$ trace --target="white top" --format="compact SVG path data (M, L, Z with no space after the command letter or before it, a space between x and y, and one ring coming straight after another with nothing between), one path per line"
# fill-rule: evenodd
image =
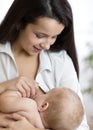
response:
M76 72L73 65L71 58L67 55L66 51L62 51L55 53L57 52L42 51L40 54L40 67L38 73L36 77L36 80L39 84L41 88L42 88L44 92L48 92L51 89L55 87L62 87L60 86L68 87L75 91L79 96L81 99L82 101L82 96L80 90L80 88L77 77ZM17 71L17 66L12 52L10 43L5 43L7 44L0 44L0 83L10 79L12 79L19 76L18 69ZM86 115L85 115L83 120L80 126L77 130L89 130L89 128L86 121Z

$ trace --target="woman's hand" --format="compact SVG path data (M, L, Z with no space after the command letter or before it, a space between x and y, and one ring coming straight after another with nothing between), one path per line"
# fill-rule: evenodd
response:
M39 128L35 128L32 124L31 126L31 122L30 124L28 120L27 120L22 116L18 114L14 113L12 114L8 114L0 113L0 130L42 130ZM45 129L48 130L50 129Z
M8 114L0 113L0 130L34 130L35 128L23 117L15 113L11 114Z
M30 125L32 124L27 121L29 120L26 120L26 118L15 113L11 115L13 116L11 117L16 121L9 123L8 128L11 128L12 130L33 130L35 129L31 129L35 127L32 125ZM20 129L20 128L21 128L22 129Z
M3 92L7 90L16 90L20 92L23 98L24 97L29 97L33 98L36 94L38 90L39 86L39 85L36 81L31 79L32 78L23 77L25 76L21 76L14 79L10 80L9 80L1 84L0 83L1 88L0 86L0 92Z
M0 112L0 128L6 127L8 127L8 125L12 123L14 120L13 119L13 115L11 114L5 114ZM0 130L1 130L2 129L0 129Z
M39 86L39 85L36 81L26 77L22 76L18 78L16 84L15 84L17 89L21 94L23 97L29 97L33 98L37 93Z

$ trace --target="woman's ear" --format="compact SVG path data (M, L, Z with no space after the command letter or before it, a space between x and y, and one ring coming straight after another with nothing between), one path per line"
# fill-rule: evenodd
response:
M43 102L39 108L38 109L39 112L43 112L44 111L48 108L49 104L48 102Z

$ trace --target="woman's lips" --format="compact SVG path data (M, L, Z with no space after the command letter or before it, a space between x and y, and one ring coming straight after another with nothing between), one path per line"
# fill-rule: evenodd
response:
M41 49L40 49L34 46L34 52L38 53L43 50Z

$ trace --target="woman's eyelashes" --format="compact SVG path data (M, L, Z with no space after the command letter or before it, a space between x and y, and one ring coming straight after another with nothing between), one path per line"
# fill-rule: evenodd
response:
M45 34L35 33L36 37L39 38L48 38L49 36ZM57 34L56 36L52 36L51 39L56 39L57 38Z
M57 35L52 37L53 39L57 39Z
M49 36L46 34L34 32L35 36L38 38L45 38L56 39L57 37L57 35L53 36Z
M46 35L35 33L36 37L39 38L45 38L46 36Z

